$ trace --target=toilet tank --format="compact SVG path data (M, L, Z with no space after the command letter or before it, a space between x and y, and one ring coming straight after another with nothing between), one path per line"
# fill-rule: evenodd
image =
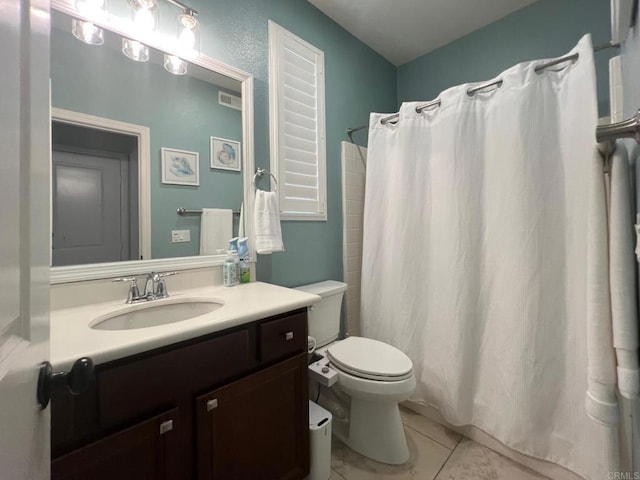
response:
M340 316L343 296L348 284L341 282L329 280L321 282L297 287L296 289L300 290L320 296L323 298L311 308L308 315L308 325L309 335L315 338L317 343L317 348L326 345L333 341L338 337L340 330Z

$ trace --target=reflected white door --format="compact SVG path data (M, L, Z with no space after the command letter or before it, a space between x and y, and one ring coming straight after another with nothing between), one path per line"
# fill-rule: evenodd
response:
M40 363L49 357L49 107L48 83L49 67L49 2L45 0L0 0L0 164L0 478L10 480L39 480L49 478L49 410L41 411L36 401L36 382Z
M52 266L58 266L110 262L129 260L129 247L128 163L124 158L105 155L57 150L54 149L52 160L53 245Z

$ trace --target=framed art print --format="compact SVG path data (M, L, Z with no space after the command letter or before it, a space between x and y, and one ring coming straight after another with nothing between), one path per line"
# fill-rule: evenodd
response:
M217 137L210 137L211 153L211 168L224 170L239 171L241 170L241 142Z
M199 186L199 153L189 151L166 148L161 148L162 176L162 184L169 184Z

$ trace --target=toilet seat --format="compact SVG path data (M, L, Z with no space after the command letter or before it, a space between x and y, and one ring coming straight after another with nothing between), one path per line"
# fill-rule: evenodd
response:
M412 362L404 353L392 346L376 340L353 336L332 345L327 349L327 356L334 367L356 377L371 380L390 382L404 381L413 375Z

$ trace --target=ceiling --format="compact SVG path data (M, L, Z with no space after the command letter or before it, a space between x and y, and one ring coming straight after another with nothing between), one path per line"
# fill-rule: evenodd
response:
M310 0L308 1L352 34L395 65L399 66L468 34L536 1L537 0Z

